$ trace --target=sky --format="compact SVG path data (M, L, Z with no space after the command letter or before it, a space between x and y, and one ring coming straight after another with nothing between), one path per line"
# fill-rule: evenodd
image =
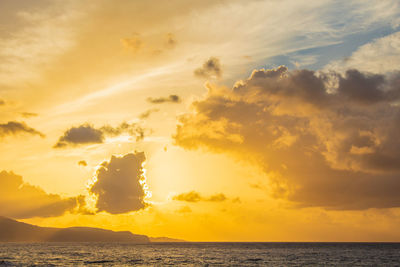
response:
M129 231L150 236L165 236L192 241L400 241L400 138L400 3L396 0L282 0L218 0L209 1L175 0L167 1L0 0L0 215L37 225L55 227L86 226Z

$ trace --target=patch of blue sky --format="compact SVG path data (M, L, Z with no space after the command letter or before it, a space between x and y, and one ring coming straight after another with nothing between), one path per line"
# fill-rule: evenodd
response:
M357 32L346 36L332 44L318 46L299 50L267 58L262 61L254 68L264 68L268 69L283 65L287 66L290 69L305 68L313 70L319 70L332 61L344 59L348 57L361 46L375 40L392 34L400 30L400 26L395 28L388 26L375 29L363 32Z
M395 23L400 14L400 4L396 1L379 2L371 1L333 1L329 4L320 6L320 8L314 11L318 14L314 19L316 24L315 28L301 32L297 35L292 36L289 42L284 44L285 48L283 53L267 58L258 61L254 68L271 68L284 65L291 69L302 68L306 68L314 70L320 69L333 60L343 59L349 56L361 46L383 37L399 31L400 27ZM388 14L383 17L382 12L386 13L389 10Z

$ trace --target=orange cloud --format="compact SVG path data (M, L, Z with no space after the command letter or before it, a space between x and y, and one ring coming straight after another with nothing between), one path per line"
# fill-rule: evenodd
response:
M356 70L348 70L344 76L338 73L326 73L303 70L290 71L283 66L270 70L255 70L248 79L236 83L232 90L211 87L205 99L192 103L194 112L181 116L174 139L177 145L189 149L204 147L219 153L231 153L245 160L259 163L269 177L269 188L274 198L283 198L304 206L320 206L331 209L355 209L400 207L400 196L396 190L400 185L400 140L397 135L400 130L400 107L396 104L400 99L400 88L397 83L399 75L379 75L362 73Z
M73 212L79 210L81 206L86 205L83 196L80 196L68 198L63 198L56 194L49 194L39 187L24 183L22 177L11 172L2 171L0 174L0 215L15 218L49 217L59 216L68 211Z

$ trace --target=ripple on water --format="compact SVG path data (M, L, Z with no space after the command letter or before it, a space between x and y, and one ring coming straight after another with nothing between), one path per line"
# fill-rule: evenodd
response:
M168 265L205 266L256 266L260 265L279 266L377 266L400 266L400 244L348 244L284 243L228 243L224 244L218 243L156 244L149 244L145 245L105 243L101 244L8 244L0 243L0 266L81 266L85 265L98 266L131 266L135 265L144 266L164 266Z

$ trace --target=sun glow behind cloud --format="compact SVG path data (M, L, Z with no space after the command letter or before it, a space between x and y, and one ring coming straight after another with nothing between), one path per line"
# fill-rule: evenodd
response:
M145 201L149 203L153 203L149 200L152 198L152 191L150 191L150 189L147 183L147 171L145 167L146 163L146 161L145 160L142 164L142 177L140 181L140 183L142 186L144 190L145 194Z
M83 194L91 214L72 210L53 218L31 217L25 221L51 226L91 225L152 235L170 235L190 240L327 241L354 240L394 240L400 238L398 198L395 191L397 182L395 126L398 94L395 77L399 63L399 24L400 4L396 1L319 1L315 0L253 1L99 1L95 3L78 1L42 3L21 0L21 7L14 7L6 2L0 12L0 59L0 124L7 130L17 122L25 127L16 134L9 134L0 140L0 166L21 175L26 183L43 189L43 197L53 193L67 200ZM268 77L267 70L276 70L281 65L287 65L286 78ZM189 191L196 201L184 201ZM345 76L349 67L360 70ZM390 159L374 165L385 156ZM146 157L137 153L132 151L145 151Z

